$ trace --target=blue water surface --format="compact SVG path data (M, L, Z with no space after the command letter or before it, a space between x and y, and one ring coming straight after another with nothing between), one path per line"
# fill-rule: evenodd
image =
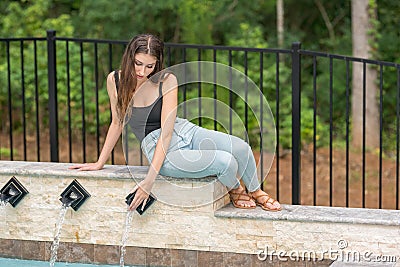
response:
M49 267L49 264L50 265L48 261L44 261L24 260L8 258L0 258L0 267ZM54 266L55 267L119 267L119 265L102 265L90 264L76 263L56 262ZM133 267L135 266L130 266L124 265L127 267Z

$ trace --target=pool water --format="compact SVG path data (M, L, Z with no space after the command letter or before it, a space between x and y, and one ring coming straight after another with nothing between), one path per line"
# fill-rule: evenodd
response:
M0 267L48 267L50 262L46 261L23 260L18 259L6 258L0 258ZM56 262L54 266L55 267L119 267L119 265L100 265L92 264L72 263L60 262ZM135 266L130 266L124 265L127 267L133 267Z

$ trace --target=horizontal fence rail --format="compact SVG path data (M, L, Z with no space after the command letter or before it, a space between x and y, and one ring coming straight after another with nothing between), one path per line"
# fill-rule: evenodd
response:
M247 77L243 85L244 99L239 99L235 93L218 85L199 83L182 85L179 89L179 100L182 104L183 116L196 113L195 123L207 128L239 135L233 118L238 114L248 135L240 136L252 145L258 164L259 177L266 178L262 185L264 189L284 203L316 205L399 209L399 169L400 65L395 63L303 50L300 43L293 43L291 49L271 49L165 43L165 67L187 62L204 61L220 63L239 71ZM121 58L128 41L122 41L57 37L55 31L48 31L46 38L0 38L0 102L1 106L0 145L0 160L46 161L63 162L95 162L100 154L111 118L106 82L107 73L119 68ZM263 134L270 129L255 124L257 116L263 117L267 113L262 108L257 115L248 104L251 99L262 102L263 96L267 99L275 121L276 139L276 148L273 155L269 151L265 151ZM121 139L110 157L109 164L146 164L139 148L133 149L122 147ZM229 107L228 125L220 126L217 100ZM370 115L369 96L373 87L376 91L375 99L377 114ZM354 127L356 119L354 107L359 102L360 132L355 134ZM250 80L255 83L263 94L257 95L247 93ZM212 72L216 81L218 75L216 69L199 69L199 77L205 72ZM372 131L375 135L377 142L373 148L368 145ZM361 85L358 99L353 97L356 92L355 84ZM371 116L376 121L376 126L373 132L370 126ZM215 99L213 106L208 106L205 98ZM373 74L374 87L368 82ZM206 116L211 109L213 113L212 119Z

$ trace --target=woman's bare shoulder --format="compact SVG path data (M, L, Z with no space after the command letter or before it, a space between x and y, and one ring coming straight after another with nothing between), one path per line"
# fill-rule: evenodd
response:
M170 86L177 86L178 80L177 82L177 77L172 73L170 72L168 72L164 74L162 80L161 80L165 85Z
M177 90L178 86L177 79L175 75L171 73L166 73L161 81L163 83L162 87L162 91L163 95L165 95L170 92L176 90Z
M114 79L115 75L115 71L111 71L107 76L107 83L113 83L115 86L115 77Z
M110 96L112 95L115 96L117 95L117 93L115 81L115 71L111 71L107 76L107 90Z

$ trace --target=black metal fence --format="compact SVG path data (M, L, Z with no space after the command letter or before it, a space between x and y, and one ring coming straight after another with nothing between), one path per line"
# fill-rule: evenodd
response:
M277 148L271 169L264 162L264 154L259 144L260 132L252 132L252 114L246 103L240 103L231 92L225 93L215 86L197 84L183 88L180 101L205 96L223 101L233 109L238 110L248 132L253 133L255 142L253 146L260 163L260 175L268 177L263 186L282 202L296 204L399 209L399 132L400 110L400 64L301 50L301 43L293 43L291 49L269 49L166 43L165 56L167 66L190 61L209 61L223 63L241 71L255 82L269 101L275 120L277 139ZM80 162L95 161L99 155L111 117L105 83L106 74L118 67L127 41L100 40L57 37L55 31L47 31L47 38L0 38L0 110L1 114L0 145L0 160ZM365 142L369 134L366 122L368 115L367 98L367 68L375 69L379 128L379 145L371 150ZM361 136L352 136L352 70L356 64L361 64L363 68L361 82L363 91L361 95L363 128ZM125 164L119 144L110 160L110 164ZM218 122L199 117L198 124L218 130ZM351 147L355 138L361 138L362 147ZM227 131L232 132L232 123Z

